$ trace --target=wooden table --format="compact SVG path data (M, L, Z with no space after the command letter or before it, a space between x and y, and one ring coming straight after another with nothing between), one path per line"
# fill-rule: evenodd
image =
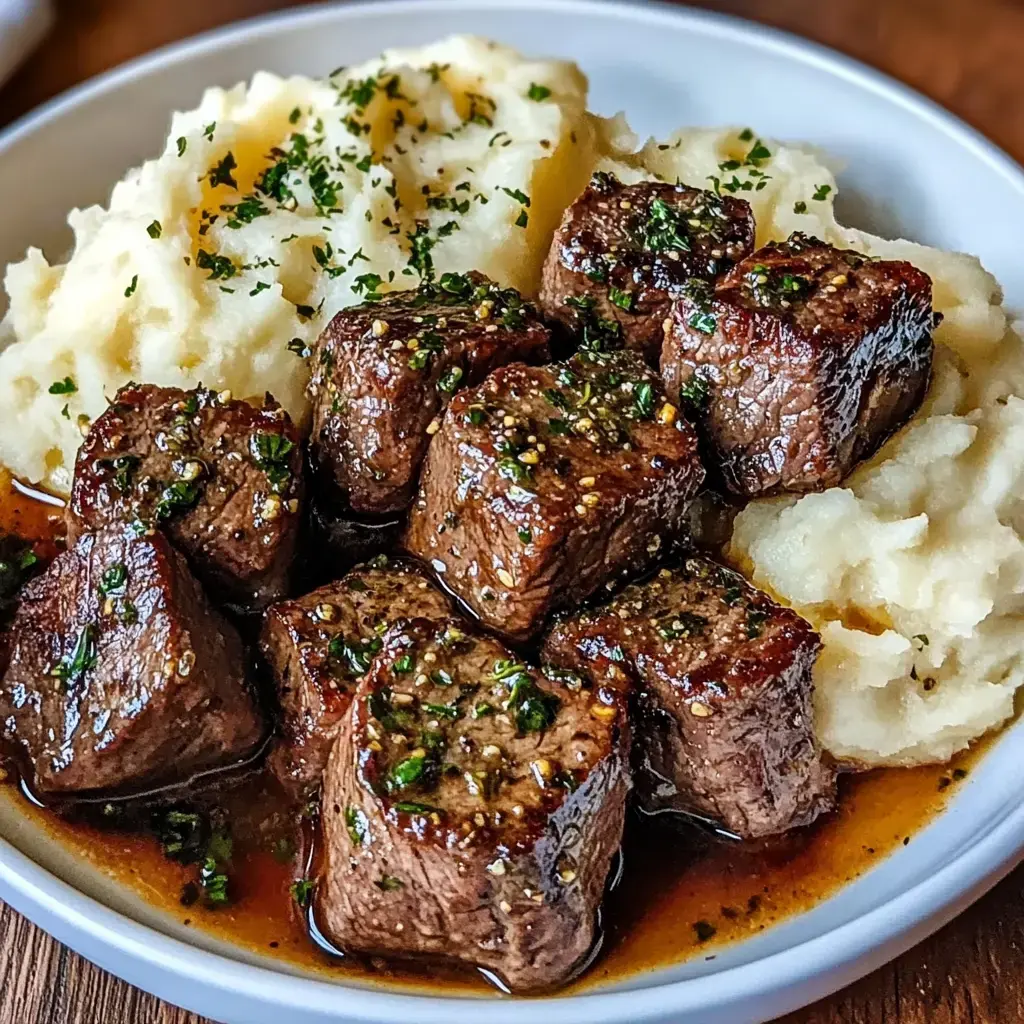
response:
M704 4L795 31L846 52L899 77L957 112L1024 163L1024 0L723 0ZM786 1019L786 1024L1015 1024L1024 1023L1024 866L958 920L903 957L837 995ZM238 18L292 5L281 0L180 0L139 3L135 0L67 0L58 3L60 21L52 37L16 78L0 90L0 126L83 79L155 47ZM104 973L48 937L6 906L0 910L0 1024L201 1024L199 1018L157 1000Z

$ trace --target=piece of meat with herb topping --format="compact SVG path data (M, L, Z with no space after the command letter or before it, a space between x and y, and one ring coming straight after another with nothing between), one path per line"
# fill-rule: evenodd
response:
M523 665L494 638L472 634L462 620L431 622L419 619L397 624L383 637L383 647L358 691L325 773L322 807L326 865L314 909L319 926L340 948L372 954L445 958L493 971L515 992L549 988L567 980L585 962L595 937L595 917L613 859L621 841L629 783L629 727L625 695L616 687L585 688L572 673L560 677Z
M0 687L0 714L6 738L23 748L34 769L34 787L41 793L129 792L187 780L193 773L234 763L252 752L262 737L263 724L245 676L245 653L236 631L211 607L183 558L161 533L116 523L82 537L25 587L13 624L10 664Z
M481 275L445 273L436 284L427 282L418 289L374 296L371 302L339 312L320 336L311 353L312 374L307 391L313 403L312 460L322 476L333 481L342 497L357 514L380 514L405 509L413 497L423 459L438 416L457 389L477 384L496 366L518 360L531 362L547 360L549 331L514 289L502 289Z
M664 397L657 376L633 352L598 353L583 349L568 362L539 367L516 364L495 371L482 385L455 396L432 443L404 541L405 549L431 563L441 579L488 626L518 640L537 632L549 611L579 603L600 588L648 568L683 528L687 507L703 480L695 432Z
M452 612L448 601L416 566L380 556L338 580L301 597L276 604L266 611L259 647L272 670L280 706L279 736L268 758L271 769L288 791L307 799L319 784L333 743L356 686L379 647L381 632L398 617L444 618Z
M704 557L690 557L675 569L665 568L647 582L629 586L607 605L568 616L556 624L545 642L544 658L591 677L595 684L631 679L638 688L634 751L635 780L642 805L651 811L669 808L707 817L743 839L776 834L808 823L835 806L835 772L824 758L814 733L811 672L821 642L807 621L748 584L741 575Z
M920 405L930 380L933 318L930 278L907 262L874 260L795 232L786 242L768 244L738 265L708 291L681 296L674 306L662 356L662 370L670 396L690 405L712 460L733 492L749 496L836 486L858 461L871 455Z
M188 558L193 570L215 598L244 610L259 609L284 595L297 543L304 490L300 437L286 412L269 397L262 408L201 387L192 391L131 384L121 389L108 409L96 420L79 451L67 516L69 541L111 522L139 520L159 526Z
M609 173L597 173L580 197L568 208L556 233L543 270L540 301L543 312L581 334L584 344L612 345L621 340L627 347L640 351L653 366L657 364L664 336L664 326L673 299L684 291L692 280L711 280L752 251L754 243L754 219L746 201L686 186L647 181L625 186Z

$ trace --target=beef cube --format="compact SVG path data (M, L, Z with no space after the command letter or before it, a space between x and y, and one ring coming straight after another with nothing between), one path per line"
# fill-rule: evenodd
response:
M34 769L36 791L46 794L134 791L185 780L197 772L237 762L253 752L263 733L262 721L245 676L246 659L238 633L211 607L182 557L162 534L115 523L95 533L86 533L25 588L13 623L10 663L0 687L0 716L6 738L20 745Z
M108 409L96 420L78 453L67 519L70 540L111 522L140 520L161 526L214 596L243 610L258 609L285 595L290 564L294 560L304 488L300 438L287 413L269 398L263 408L202 388L192 391L131 384L121 389Z
M650 811L669 808L709 817L744 839L766 836L807 824L835 805L835 777L831 763L824 760L814 733L811 671L821 643L808 622L748 584L740 575L703 557L691 557L675 570L664 569L646 583L630 586L606 606L567 617L553 628L545 643L544 656L554 663L589 674L596 682L634 680L640 691L634 749L637 788L643 805Z
M311 451L320 476L332 481L353 511L364 514L381 514L405 509L412 499L436 418L459 388L475 385L496 367L515 360L542 361L548 358L548 330L514 289L502 289L479 274L448 274L442 276L439 284L396 293L338 313L318 339L312 354L313 371L308 388L314 411Z
M682 185L648 181L626 186L607 173L597 173L581 196L569 207L555 236L543 270L540 300L544 313L582 334L585 343L621 338L627 347L641 352L652 365L657 365L664 337L664 325L672 301L692 279L710 280L753 251L754 219L746 201Z
M681 531L688 505L703 479L695 432L663 396L658 378L634 352L604 354L583 350L566 363L533 368L517 364L497 370L481 385L455 396L431 445L420 489L404 539L407 550L430 562L445 584L487 625L513 638L524 639L537 631L548 611L578 603L604 585L650 566L663 545Z
M330 751L359 679L364 675L381 643L380 632L398 617L444 618L452 612L448 601L415 566L380 558L356 569L343 578L299 598L274 605L265 614L260 647L272 671L280 703L280 737L268 757L272 771L288 791L307 799L319 784Z
M932 354L931 282L927 275L906 262L874 260L797 233L783 243L770 243L736 266L710 290L691 289L674 304L662 358L662 373L674 402L679 395L692 409L711 456L731 490L744 496L821 489L837 485L858 461L871 455L919 406L929 383Z
M383 648L358 690L325 772L323 806L325 869L314 911L321 929L343 949L373 954L443 957L497 973L513 991L537 990L565 982L585 962L595 938L595 915L622 835L629 782L628 763L629 724L625 698L617 687L583 688L577 676L557 678L522 664L496 639L471 634L462 619L439 622L418 619L396 624L384 637Z

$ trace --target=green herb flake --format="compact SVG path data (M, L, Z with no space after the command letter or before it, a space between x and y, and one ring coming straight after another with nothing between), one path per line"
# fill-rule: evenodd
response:
M717 321L715 316L709 312L703 311L698 311L691 315L687 322L689 326L705 334L713 334L716 328Z
M807 206L805 201L800 200L794 203L793 211L797 214L805 214L807 210Z
M187 148L187 138L183 136L176 140L177 153L178 157L183 156Z
M222 160L209 170L208 175L209 184L213 187L223 185L233 188L237 188L237 183L232 172L238 167L232 152L230 150Z
M832 191L832 186L825 184L817 186L811 198L816 201L824 201Z
M532 82L527 93L527 98L536 102L541 102L551 97L552 91L549 87Z
M411 655L407 653L403 655L395 661L392 667L392 671L396 674L409 674L413 669L414 665L414 661Z
M613 286L609 288L609 301L614 305L627 312L631 312L635 304L635 294L628 290L621 290Z
M404 884L398 877L391 875L384 874L377 880L373 884L382 891L387 892L392 892L403 888Z
M115 591L120 590L124 585L128 577L128 571L125 563L116 563L103 572L101 579L99 589L102 594L108 595Z
M301 908L305 908L309 906L314 889L314 883L308 879L301 879L293 881L289 888L289 891L294 902Z
M131 280L129 286L125 289L124 294L126 298L130 297L135 293L138 282L138 275L134 275Z
M162 228L161 223L157 220L153 220L147 227L147 232L150 238L155 240L160 238L162 233Z
M652 385L648 382L642 382L634 389L634 407L639 418L644 419L649 419L653 416L654 408L654 395Z
M66 376L63 380L52 382L48 389L48 393L52 395L68 395L76 393L78 389L72 377Z

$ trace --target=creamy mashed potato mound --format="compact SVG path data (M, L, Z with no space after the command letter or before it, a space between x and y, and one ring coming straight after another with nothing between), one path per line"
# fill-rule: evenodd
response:
M65 494L82 433L128 379L188 387L200 382L255 399L269 390L302 422L307 414L305 349L334 313L375 292L414 286L424 273L477 269L532 296L557 220L596 168L630 181L652 178L720 188L751 202L761 243L801 230L875 256L907 259L931 275L938 312L934 380L922 411L841 486L815 495L754 501L737 518L728 554L755 582L801 612L821 631L824 647L815 670L817 727L823 743L839 759L863 766L941 761L1010 717L1024 674L1024 399L1024 345L1001 306L998 285L974 257L883 239L838 225L833 214L836 180L819 152L758 138L748 129L691 129L640 145L624 118L602 119L586 112L587 81L571 63L527 60L509 49L477 39L458 37L419 49L396 51L323 80L258 74L248 86L208 90L197 110L175 115L164 152L117 183L108 207L72 211L75 246L66 264L52 264L35 248L6 272L9 310L0 328L0 462L23 477ZM70 377L76 391L52 395L50 386Z

